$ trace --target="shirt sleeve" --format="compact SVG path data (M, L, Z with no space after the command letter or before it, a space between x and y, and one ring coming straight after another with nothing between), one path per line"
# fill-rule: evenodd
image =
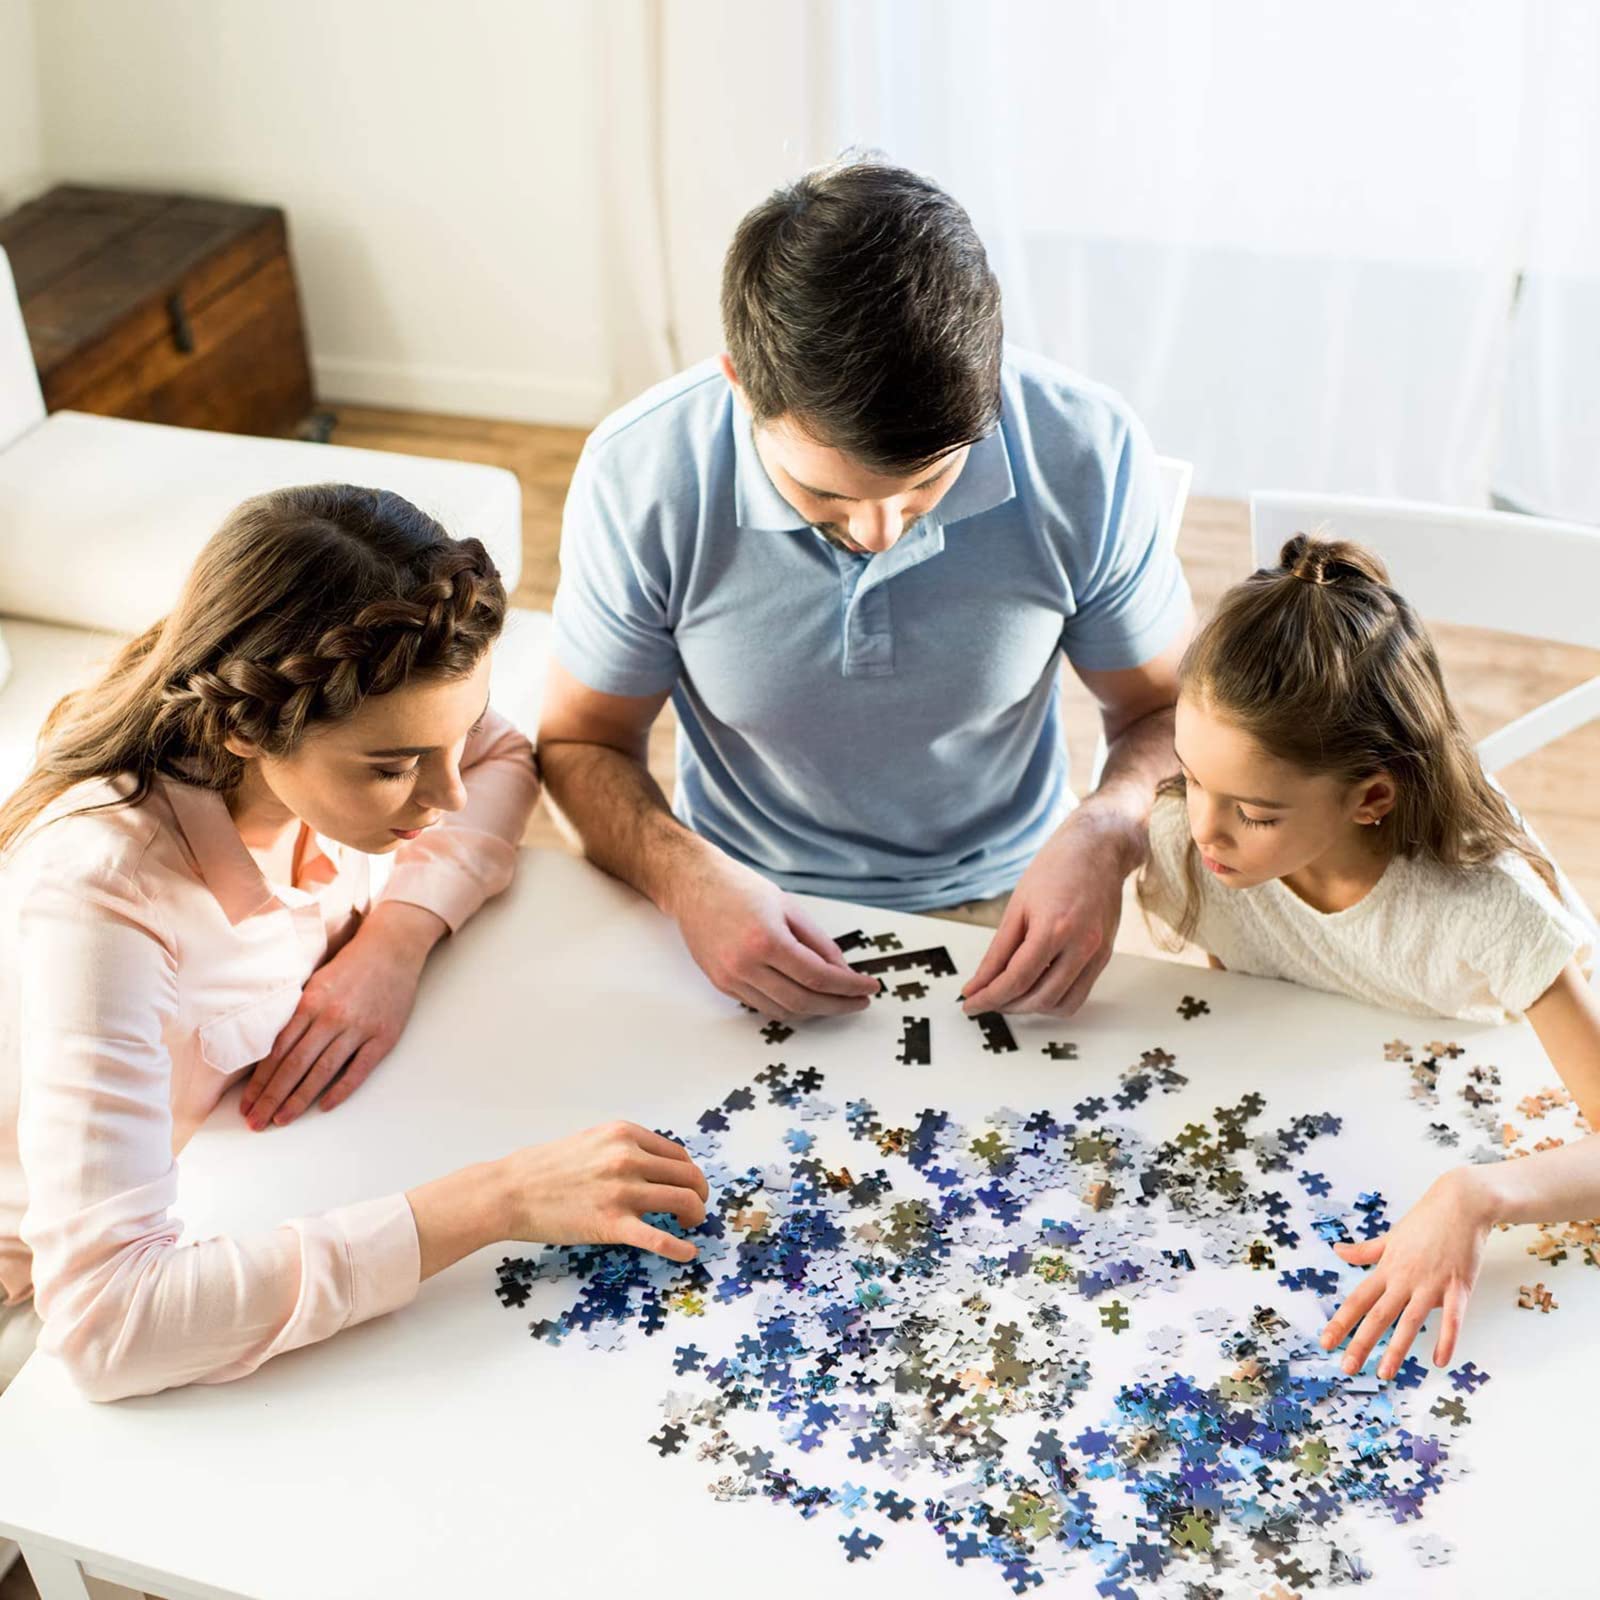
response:
M414 904L436 913L455 932L490 898L506 888L514 874L519 844L541 790L530 739L492 709L467 744L462 759L462 776L468 799L464 807L395 852L393 869L380 898Z
M1185 857L1190 836L1182 796L1158 795L1152 808L1149 826L1149 855L1140 881L1141 905L1175 932L1181 921L1186 899Z
M1590 927L1547 888L1525 861L1515 857L1494 868L1500 892L1480 924L1491 935L1477 959L1487 989L1511 1017L1519 1017L1547 991L1567 964L1575 960L1587 970L1592 967L1594 951Z
M1164 499L1157 456L1140 422L1130 413L1124 413L1115 445L1100 461L1103 480L1080 495L1073 533L1076 541L1086 541L1090 552L1077 583L1076 608L1064 624L1061 648L1075 667L1097 672L1138 667L1161 653L1177 635L1190 611L1190 594L1173 539L1163 535Z
M20 1231L32 1252L36 1306L44 1323L39 1346L59 1356L90 1399L109 1400L194 1382L220 1382L243 1376L279 1353L315 1342L411 1300L420 1280L420 1253L413 1216L403 1193L289 1222L260 1236L181 1243L182 1223L173 1215L178 1169L172 1152L171 1061L164 1040L176 1009L177 963L157 912L132 881L109 868L93 878L37 878L20 913L19 965L21 1094L17 1134L30 1200Z
M586 450L576 469L565 507L560 552L561 575L553 607L555 652L564 667L589 688L605 694L640 697L664 693L677 682L681 665L672 629L667 577L663 559L649 560L644 542L655 530L624 514L592 450Z

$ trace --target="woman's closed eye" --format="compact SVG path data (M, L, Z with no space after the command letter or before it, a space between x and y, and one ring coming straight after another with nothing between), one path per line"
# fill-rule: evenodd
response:
M419 764L413 764L406 767L397 769L374 766L371 769L375 776L387 781L399 781L415 776L419 769Z

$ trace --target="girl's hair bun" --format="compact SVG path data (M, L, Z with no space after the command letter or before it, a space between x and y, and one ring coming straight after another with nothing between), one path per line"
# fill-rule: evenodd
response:
M1282 548L1280 555L1280 571L1286 575L1319 586L1362 587L1371 585L1388 586L1388 574L1383 562L1372 552L1359 544L1342 540L1325 540L1297 533Z

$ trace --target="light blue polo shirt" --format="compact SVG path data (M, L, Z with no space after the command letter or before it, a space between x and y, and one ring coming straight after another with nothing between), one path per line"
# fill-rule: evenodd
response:
M958 478L938 506L881 555L853 556L814 531L773 486L754 448L748 416L713 361L659 385L605 421L586 443L566 504L555 618L555 651L567 671L594 690L624 697L670 692L679 720L675 813L690 828L787 889L913 911L1004 893L1074 804L1059 703L1059 655L1088 670L1130 669L1161 653L1188 616L1189 592L1174 550L1161 536L1161 493L1155 455L1141 425L1118 396L1036 356L1007 350L999 430L973 447Z

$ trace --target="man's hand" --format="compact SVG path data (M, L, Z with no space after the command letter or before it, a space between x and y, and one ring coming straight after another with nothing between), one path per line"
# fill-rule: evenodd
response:
M877 979L852 971L838 947L791 898L758 874L708 847L682 866L667 900L667 909L677 923L692 957L718 990L768 1016L782 1018L815 1015L835 1015L862 1010L880 987Z
M1141 833L1119 816L1102 816L1087 802L1068 818L1033 860L1020 879L987 953L962 991L967 1016L993 1011L1070 1016L1078 1010L1109 960L1121 914L1123 881L1143 854Z
M1461 1167L1443 1174L1392 1229L1375 1239L1334 1246L1346 1263L1373 1267L1348 1296L1322 1332L1320 1343L1332 1351L1355 1327L1356 1331L1342 1362L1344 1372L1358 1373L1387 1329L1396 1326L1377 1371L1379 1378L1393 1378L1431 1310L1444 1307L1433 1356L1436 1367L1447 1366L1452 1358L1462 1318L1481 1269L1483 1250L1494 1217L1476 1168Z
M326 1089L320 1109L331 1110L355 1091L393 1047L409 1018L427 951L448 930L441 918L417 905L385 901L374 907L352 940L307 981L297 1008L243 1090L239 1108L253 1130L291 1123Z

